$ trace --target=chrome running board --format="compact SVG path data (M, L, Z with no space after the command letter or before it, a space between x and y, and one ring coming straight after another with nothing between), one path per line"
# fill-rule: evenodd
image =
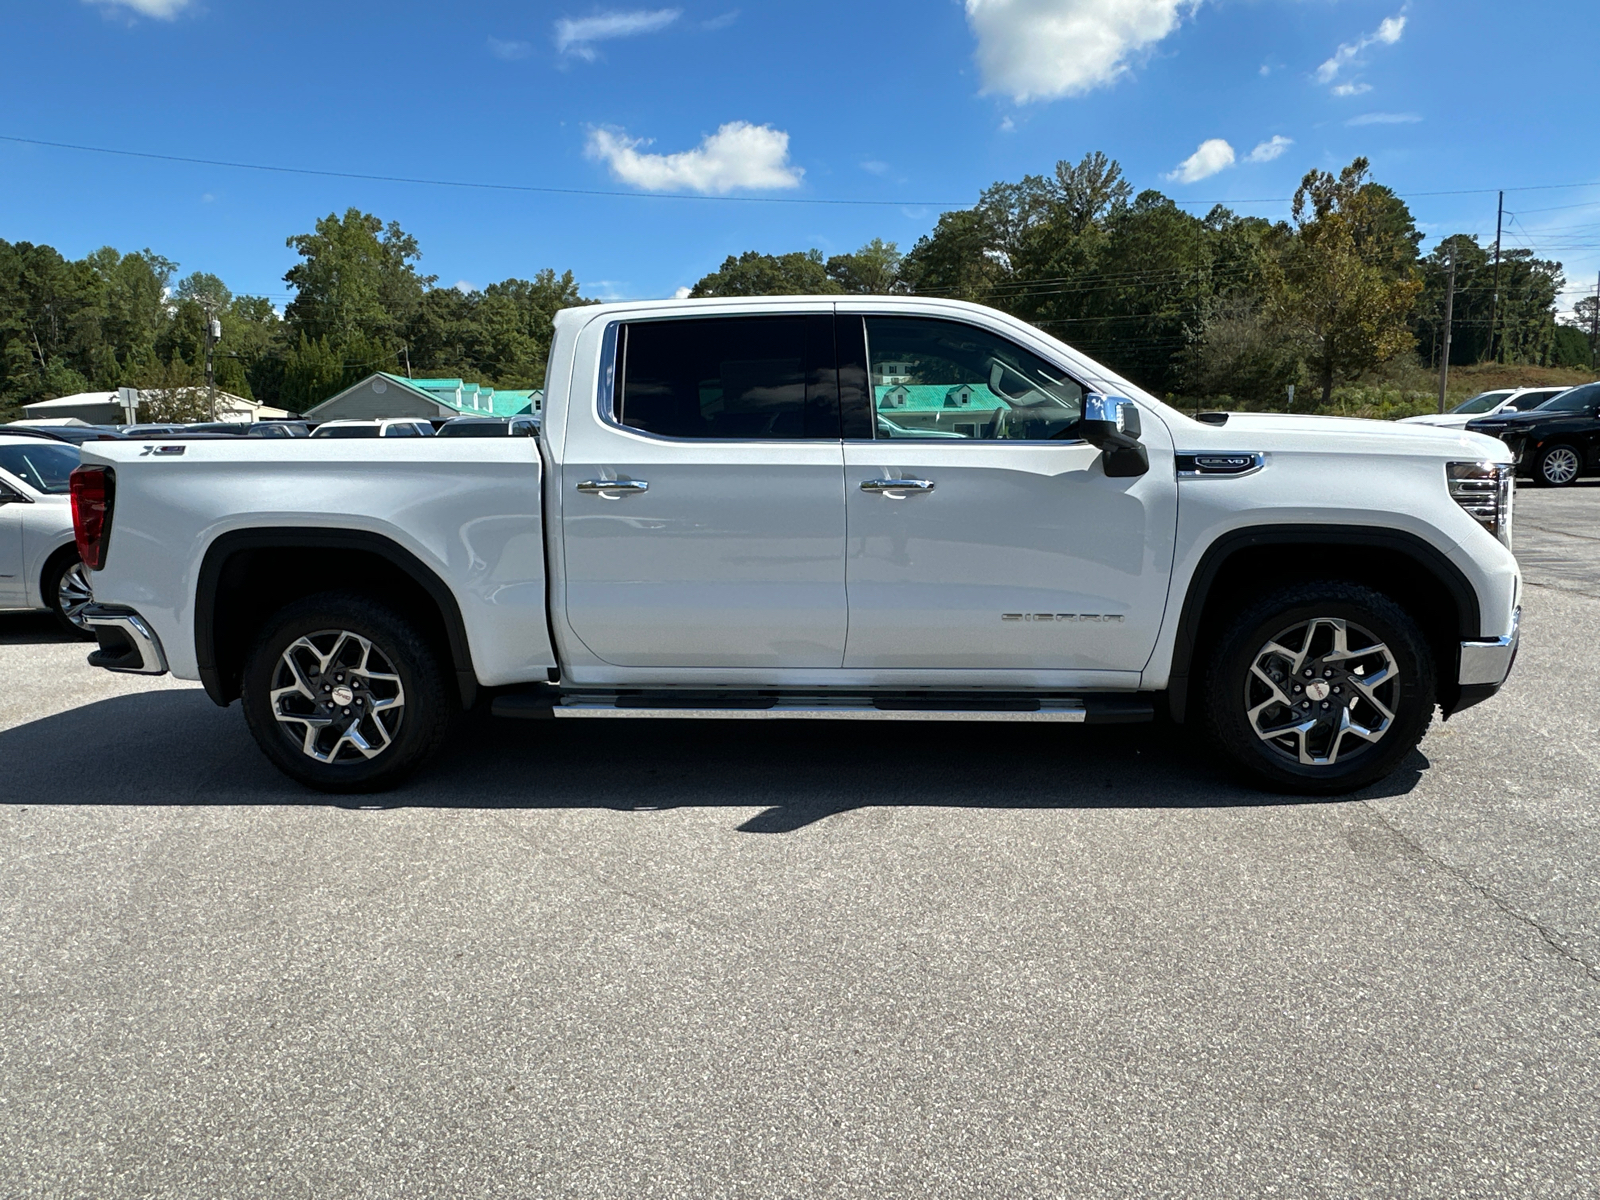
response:
M555 688L536 688L495 696L491 706L493 716L526 719L574 719L831 720L1102 723L1144 722L1154 718L1151 697L1125 693L1089 697L950 694L912 695L842 695L749 693L563 692Z

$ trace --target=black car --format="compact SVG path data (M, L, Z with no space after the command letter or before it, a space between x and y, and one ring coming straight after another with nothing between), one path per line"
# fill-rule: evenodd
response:
M1570 486L1582 475L1600 473L1600 382L1574 387L1535 409L1519 413L1504 412L1467 423L1466 430L1500 438L1516 453L1519 473L1531 476L1536 483L1549 486Z

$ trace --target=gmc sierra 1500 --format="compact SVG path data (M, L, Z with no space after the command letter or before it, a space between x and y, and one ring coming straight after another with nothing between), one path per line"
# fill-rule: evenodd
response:
M980 306L930 299L823 297L609 304L558 313L538 438L108 442L87 444L72 490L81 558L93 571L98 666L200 680L218 705L238 699L263 752L294 779L334 792L390 787L439 748L455 712L481 703L500 716L942 719L1087 723L1200 719L1213 745L1260 785L1315 794L1352 790L1386 774L1415 747L1439 706L1446 717L1498 690L1516 654L1520 579L1511 544L1512 455L1499 441L1456 430L1326 418L1246 414L1187 417L1028 324Z

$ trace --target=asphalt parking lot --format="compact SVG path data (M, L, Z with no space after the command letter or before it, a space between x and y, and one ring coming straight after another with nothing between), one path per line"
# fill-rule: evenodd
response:
M1435 729L1400 774L1356 798L1298 804L1241 789L1161 729L685 723L478 724L427 776L370 811L299 790L257 755L237 710L216 710L193 685L107 676L34 616L0 616L0 1195L38 1197L431 1196L671 1197L1593 1196L1600 1157L1600 485L1519 495L1518 538L1529 579L1519 668L1502 696Z

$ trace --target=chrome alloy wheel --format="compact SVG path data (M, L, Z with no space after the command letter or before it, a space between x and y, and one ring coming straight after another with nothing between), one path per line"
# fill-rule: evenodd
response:
M1244 701L1251 728L1276 754L1304 766L1329 766L1355 756L1381 740L1393 724L1399 697L1400 672L1393 652L1369 632L1341 618L1316 618L1287 628L1257 651L1246 679Z
M1573 448L1563 445L1559 445L1548 450L1538 464L1545 483L1557 486L1563 486L1572 482L1579 472L1580 464L1578 454Z
M60 576L57 585L57 603L63 617L75 627L86 632L93 633L93 628L83 619L83 611L93 600L92 589L86 569L81 561L74 561Z
M390 747L404 717L405 696L401 680L392 663L370 640L347 630L327 630L301 636L284 650L274 672L270 695L271 711L287 735L309 758L328 764L374 758Z

